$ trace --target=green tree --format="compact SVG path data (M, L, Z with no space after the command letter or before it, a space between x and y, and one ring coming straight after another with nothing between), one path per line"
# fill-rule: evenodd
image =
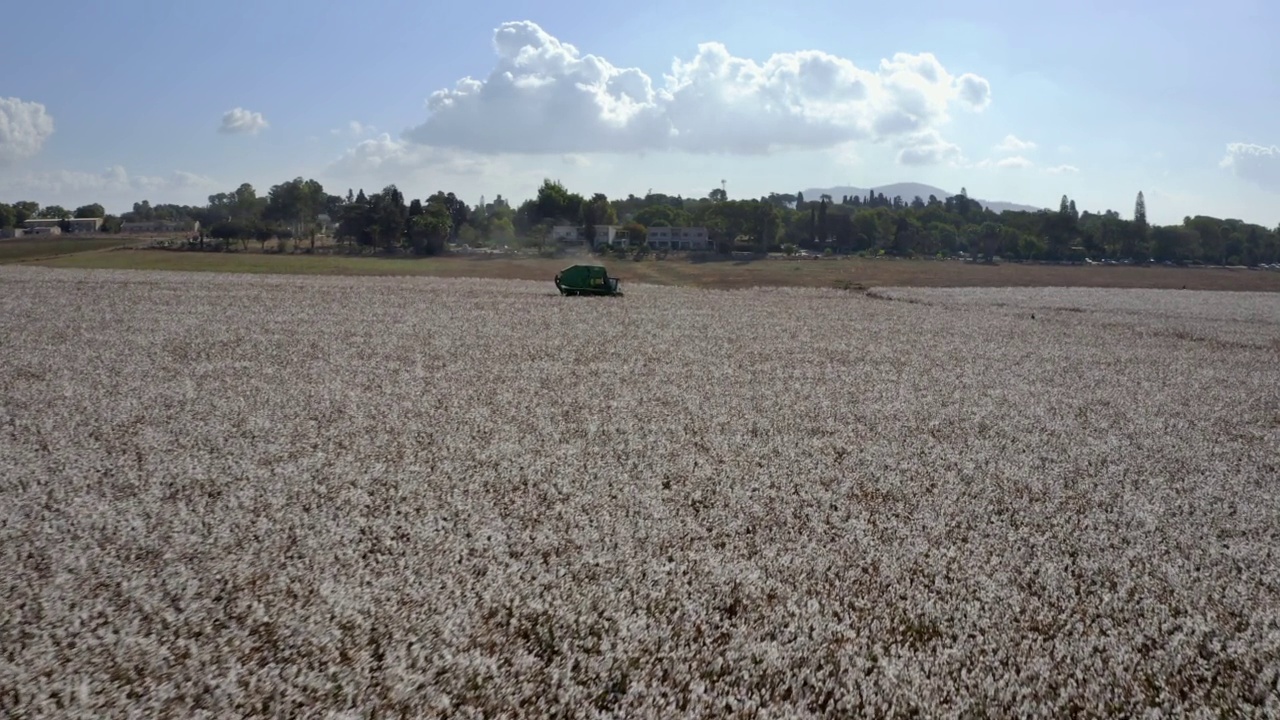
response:
M1148 245L1149 235L1149 229L1145 200L1143 192L1139 191L1135 202L1134 221L1134 244L1132 257L1137 261L1144 262L1148 259L1150 252Z
M1001 228L997 223L989 221L982 224L979 229L977 234L978 246L975 254L985 257L987 262L993 262L995 254L999 247L1001 236Z
M444 207L449 216L450 222L449 237L456 238L463 227L467 222L470 216L470 212L465 202L458 198L451 192L438 191L427 199L425 205L436 204Z
M365 247L375 245L375 240L372 232L371 203L361 188L358 194L343 206L342 212L339 221L338 235L342 239L355 242L359 246Z
M101 218L105 218L106 214L104 207L98 203L94 203L89 205L81 206L74 211L74 217L78 219Z
M51 205L40 209L37 216L43 219L63 219L71 217L71 213L64 208L58 205Z
M437 255L442 253L453 230L452 216L447 205L437 202L432 202L423 206L421 213L408 219L408 231L411 249L417 254Z
M531 219L533 223L548 221L555 223L569 223L576 222L581 216L581 209L584 201L582 196L568 191L560 182L546 179L538 191L534 206L535 214Z
M231 241L239 239L241 240L254 235L254 229L250 227L234 221L224 221L215 225L209 229L209 236L215 239L222 241L222 250L226 251L230 250Z
M1185 262L1197 256L1200 250L1199 246L1200 238L1197 232L1191 228L1176 226L1165 226L1151 229L1150 233L1151 243L1151 254L1154 259L1160 262L1173 262L1180 263Z
M269 191L262 214L263 219L288 228L292 236L297 238L309 237L313 251L318 217L324 208L327 197L321 184L314 180L305 180L300 177L290 181L273 186Z
M492 242L508 243L514 240L515 236L515 231L514 226L510 217L495 217L488 220L486 238Z
M892 254L900 256L909 256L914 253L921 233L921 229L918 221L908 213L902 213L897 216L891 242L887 250Z
M260 201L253 186L248 183L244 183L233 193L235 204L235 219L248 227L260 221L262 212L266 201Z
M682 227L689 226L692 222L689 214L686 210L666 205L650 205L637 212L633 218L634 221L648 227Z
M38 217L40 206L37 202L31 201L20 201L13 203L15 218L14 222L15 226L21 226L25 221L34 217Z
M623 225L621 229L625 232L628 239L628 244L632 246L643 245L647 243L647 227L637 222L631 222Z
M369 221L374 243L389 252L394 250L405 236L408 211L403 195L394 184L390 184L371 199Z
M596 239L596 230L598 226L609 226L617 224L617 215L605 194L595 193L590 200L581 205L581 221L584 228L585 239L589 246L594 247Z

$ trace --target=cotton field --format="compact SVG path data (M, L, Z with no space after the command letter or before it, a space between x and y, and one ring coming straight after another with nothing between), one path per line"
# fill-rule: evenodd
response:
M1280 295L1080 290L694 290L625 285L626 298L563 298L547 283L421 279L198 275L0 268L0 709L4 717L860 717L1275 716L1280 713Z

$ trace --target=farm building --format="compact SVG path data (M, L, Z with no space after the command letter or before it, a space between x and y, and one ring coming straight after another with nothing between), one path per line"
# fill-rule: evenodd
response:
M0 228L0 239L5 239L22 237L24 234L24 230L20 228Z
M181 221L150 221L124 222L121 226L121 232L126 233L197 233L200 228L200 222L191 220Z
M689 250L693 251L708 250L712 247L707 229L703 227L677 227L655 226L647 230L647 245L653 250ZM627 231L616 225L595 226L596 235L593 247L626 245L630 242ZM555 226L552 231L552 241L562 245L584 245L586 241L586 228L581 226Z
M628 242L627 232L617 225L596 225L593 247L623 245ZM584 245L586 241L586 228L582 226L554 226L551 237L554 242L563 245Z
M23 225L25 229L34 233L39 233L43 229L46 233L57 234L62 232L63 223L67 225L66 232L75 233L97 232L101 227L103 218L74 218L68 219L42 218L32 218L24 221Z
M647 235L647 243L653 250L709 250L711 246L707 229L703 227L674 227L657 226L648 228Z

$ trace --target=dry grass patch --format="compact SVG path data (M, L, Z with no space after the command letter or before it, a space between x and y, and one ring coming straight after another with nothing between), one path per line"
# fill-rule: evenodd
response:
M420 716L1010 716L1280 713L1280 472L1276 348L1189 342L1172 331L1274 339L1280 327L1280 297L1088 293L926 295L909 304L820 289L713 291L632 285L625 299L559 298L542 283L433 279L199 275L0 268L0 563L0 715L403 715Z
M104 250L123 247L138 241L132 237L110 236L90 236L86 237L62 236L0 239L0 264L30 261L39 258L52 258L83 253L94 253Z
M465 255L423 258L259 253L255 252L179 252L152 250L84 254L39 261L39 265L72 269L127 269L237 273L466 277L550 282L558 271L575 262L603 263L628 286L634 283L725 289L748 289L767 286L854 289L889 286L947 287L1063 287L1140 288L1280 292L1280 272L1247 269L1015 264L992 265L954 261L850 258L791 260L784 259L691 261L685 258L637 261L591 256L552 258L503 255Z

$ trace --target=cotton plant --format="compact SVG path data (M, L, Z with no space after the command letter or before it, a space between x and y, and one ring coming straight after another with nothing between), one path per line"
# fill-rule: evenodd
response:
M1062 289L875 290L871 295L816 289L706 290L629 285L626 298L563 298L547 283L454 279L246 276L0 267L0 562L0 713L12 717L178 715L709 717L1271 715L1280 713L1280 558L1277 554L1280 300L1270 295Z

